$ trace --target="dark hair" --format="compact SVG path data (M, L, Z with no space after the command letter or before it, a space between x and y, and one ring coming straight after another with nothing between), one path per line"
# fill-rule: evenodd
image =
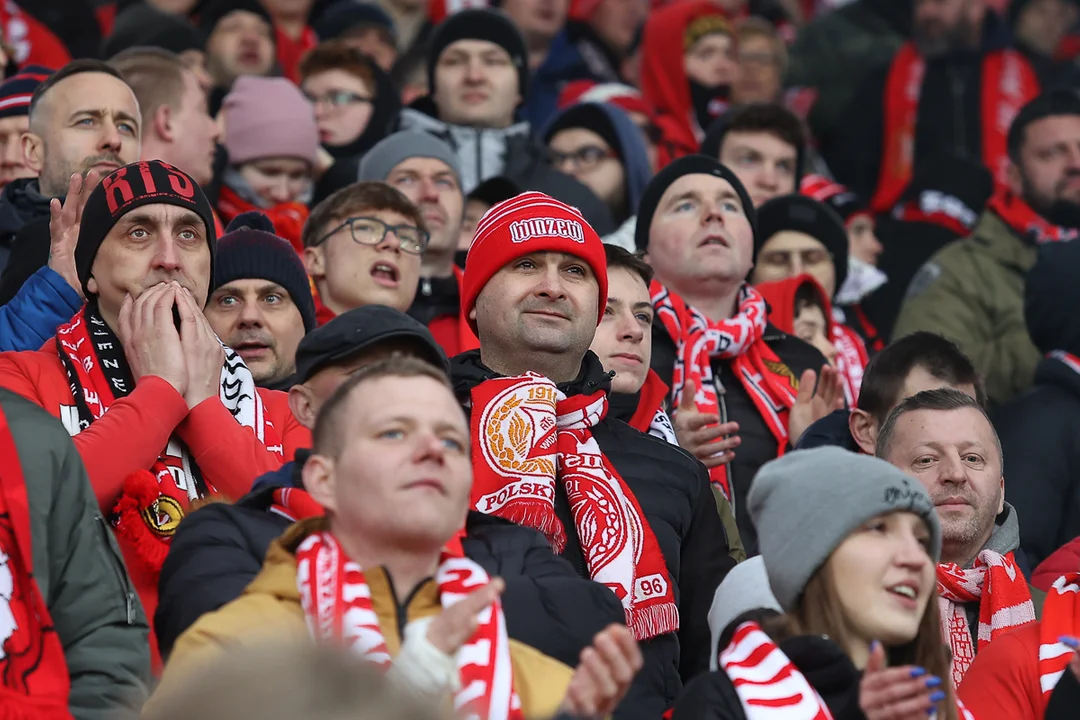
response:
M114 77L126 83L120 72L109 64L103 61L94 59L78 59L70 62L54 73L38 86L32 95L29 108L29 116L33 118L36 110L42 99L55 85L68 78L82 73L103 73Z
M404 216L422 230L426 232L427 228L420 210L400 191L384 182L368 181L351 184L335 192L317 204L312 210L303 228L302 237L304 247L311 247L322 238L330 224L340 223L363 212L380 211L384 210L396 212Z
M751 103L732 110L726 121L723 135L718 145L723 146L723 138L734 132L767 132L795 148L798 153L802 153L807 143L807 134L802 121L791 111L778 103Z
M342 415L347 405L347 401L355 389L364 383L386 377L399 377L404 378L427 377L435 380L452 392L451 383L443 370L417 357L395 353L390 357L358 369L332 393L320 409L314 425L312 449L314 453L334 458L338 457L342 449L343 437L341 425Z
M608 271L615 268L624 268L640 277L648 288L654 276L654 270L645 262L640 255L632 253L616 245L605 243L604 248Z
M990 426L994 437L999 457L1004 459L1000 440L984 407L977 401L961 391L950 388L938 388L920 392L901 401L889 414L878 433L875 452L878 457L884 459L888 454L897 423L902 416L908 413L922 410L947 411L969 408L977 410Z
M1039 120L1049 117L1067 115L1080 115L1080 93L1070 88L1059 88L1042 93L1023 106L1012 121L1007 134L1007 154L1014 164L1020 165L1020 153L1025 142L1027 126Z
M858 401L858 408L866 412L881 425L895 405L904 398L899 397L906 379L913 369L920 366L933 377L953 386L967 384L975 386L978 403L985 407L986 397L983 382L971 361L954 343L935 333L918 331L896 340L871 359L865 370Z
M131 88L137 99L144 127L150 122L158 109L163 106L175 107L179 105L184 92L184 74L186 67L180 57L175 53L156 47L132 47L122 51L109 60L108 64L120 73L121 77Z
M794 295L794 303L792 320L794 321L802 310L807 307L818 307L824 316L826 313L826 309L823 303L822 296L814 282L801 282ZM828 322L827 316L825 321Z
M372 66L373 61L366 55L343 40L330 40L319 44L305 55L298 66L301 83L312 75L333 70L342 70L360 79L366 84L373 96L377 89L375 76Z

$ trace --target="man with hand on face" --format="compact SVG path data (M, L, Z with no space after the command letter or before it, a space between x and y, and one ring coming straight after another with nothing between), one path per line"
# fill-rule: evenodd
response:
M251 212L240 215L230 223L225 234L218 241L215 259L214 281L204 313L215 333L242 358L259 387L286 390L292 385L298 343L316 325L314 305L309 282L302 261L288 241L275 235L271 221L261 213Z
M360 161L359 181L382 181L396 188L418 208L431 237L421 257L420 278L416 296L409 310L410 315L427 325L448 356L477 347L477 341L460 315L460 293L461 271L454 264L463 218L465 200L461 185L457 157L447 144L433 135L415 131L403 131L393 134L376 144Z
M609 414L610 377L590 347L609 293L604 248L597 234L574 209L542 193L527 192L491 207L478 227L464 272L462 308L480 339L480 349L458 355L451 363L455 392L471 414L473 478L472 507L536 529L584 576L608 586L622 602L628 625L642 645L647 662L616 718L657 718L673 702L682 680L708 667L707 613L716 587L733 563L725 554L726 541L703 467L675 446L629 427Z
M781 332L767 322L767 306L760 293L745 281L755 262L756 215L750 197L733 171L708 156L692 155L671 163L650 181L639 207L635 242L657 274L650 288L657 321L654 325L652 367L672 389L673 419L680 444L708 467L714 487L734 506L739 532L749 554L756 554L756 535L745 503L752 479L762 464L785 453L813 421L843 406L843 393L837 372L828 366L821 353L800 339Z
M984 409L969 394L948 387L924 391L902 401L889 415L877 437L876 454L922 483L930 494L942 526L942 553L936 574L942 603L941 623L943 639L951 647L953 684L958 687L977 652L1015 628L1035 621L1046 595L1038 591L1036 601L1013 557L1021 538L1015 509L1004 500L1004 481L1001 443Z
M72 175L77 173L85 177L95 169L99 178L140 157L141 122L138 102L132 90L111 66L96 60L78 60L70 63L49 77L34 90L29 107L29 132L22 136L22 150L28 166L38 177L9 183L0 197L0 215L17 218L5 221L0 244L8 247L11 254L5 261L0 279L0 304L8 302L34 272L48 262L49 234L48 230L50 199L63 199Z
M445 141L457 156L462 188L467 194L484 181L497 176L506 176L519 185L548 193L581 210L588 221L603 235L616 229L607 208L588 188L572 178L554 170L548 161L544 148L533 137L529 122L515 122L516 110L528 91L529 75L525 42L516 26L498 10L468 9L451 15L438 26L431 39L428 57L429 96L419 99L401 113L399 128L430 133Z
M415 358L392 357L355 372L324 404L315 423L313 453L304 465L303 482L313 501L325 509L325 516L307 518L293 525L270 546L263 569L242 596L213 613L205 614L178 640L161 686L175 684L230 646L258 644L272 637L342 645L387 670L387 677L430 703L452 703L462 716L482 718L549 717L559 712L587 717L606 716L623 695L641 664L641 654L628 630L616 624L605 629L583 653L577 672L509 636L500 596L506 585L465 554L458 534L467 513L471 480L467 423L442 370Z
M344 312L368 304L381 304L404 312L412 303L416 292L421 266L421 258L429 242L429 235L421 211L399 191L382 182L359 182L337 191L314 207L303 229L304 263L315 289L316 316L319 325Z
M156 606L158 573L174 529L191 501L214 493L236 498L246 493L257 476L278 466L311 441L309 433L290 415L285 396L256 389L253 377L237 354L221 344L202 312L213 277L216 237L210 204L190 175L158 161L128 164L103 179L93 191L67 200L84 204L77 221L55 224L53 233L78 234L74 263L88 302L72 321L58 329L55 341L40 351L0 355L0 384L31 400L65 423L84 462L101 511L110 518L144 607L151 617Z
M1080 95L1074 90L1057 90L1045 93L1024 106L1011 125L1007 139L1009 167L1007 188L999 189L987 205L968 241L951 243L935 254L913 277L892 333L898 337L916 330L934 331L954 340L986 378L987 393L992 406L1004 403L1032 385L1037 365L1042 356L1029 337L1023 309L1026 275L1035 264L1040 244L1071 240L1080 236Z

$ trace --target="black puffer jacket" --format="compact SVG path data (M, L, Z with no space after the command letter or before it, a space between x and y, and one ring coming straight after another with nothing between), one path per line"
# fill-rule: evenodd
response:
M26 225L36 219L49 217L50 199L40 193L37 178L16 179L4 187L0 196L0 273L7 265L17 233Z
M640 432L609 415L591 430L596 441L636 498L658 542L672 580L680 614L679 634L656 637L642 644L646 663L614 717L619 719L638 718L655 720L675 701L683 682L708 669L710 636L707 617L716 587L735 563L728 556L724 531L712 496L705 468L686 452L659 439ZM499 376L481 363L478 350L457 355L451 362L451 375L460 401L469 409L471 390L480 383ZM569 396L610 389L610 378L595 355L587 351L578 378L558 387ZM564 487L557 486L555 508L568 536L563 556L584 575L585 563Z
M757 555L757 535L749 515L746 499L752 479L762 465L778 456L777 442L750 397L732 370L730 362L715 358L712 365L714 376L719 382L720 390L721 414L728 421L738 421L741 442L728 469L733 493L733 502L739 533L748 556ZM798 379L807 368L818 371L826 362L823 356L812 346L796 337L787 335L769 323L765 331L763 340ZM677 346L657 317L653 326L653 343L651 367L670 388Z
M864 720L864 715L858 706L858 690L861 674L834 641L818 636L798 636L779 642L780 648L823 699L835 720ZM718 670L702 676L690 683L676 705L672 720L746 720L746 714L730 679L724 671Z
M533 530L475 512L469 512L463 544L466 555L507 583L502 598L509 636L573 667L596 633L612 623L626 622L620 603L604 586L582 581L567 562L553 554L545 538ZM274 490L285 485L300 487L301 459L259 479L256 489L233 505L210 504L187 516L178 527L159 579L159 604L154 621L162 656L166 658L178 636L201 616L237 598L261 569L268 546L291 524L285 517L271 511Z

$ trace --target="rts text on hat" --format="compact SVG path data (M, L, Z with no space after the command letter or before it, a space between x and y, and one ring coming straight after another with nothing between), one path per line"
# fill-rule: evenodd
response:
M516 258L539 252L560 252L582 258L591 268L598 281L599 289L597 325L602 320L607 298L607 273L605 252L601 239L577 209L543 193L533 191L523 193L491 207L479 222L467 258L462 283L461 301L463 314L468 319L482 289L499 270ZM476 333L476 322L469 318L469 325Z
M923 518L931 533L930 558L937 563L942 545L940 525L933 502L922 484L884 460L831 446L789 453L764 465L753 479L748 498L748 509L758 533L760 551L765 563L771 589L783 609L790 612L795 609L809 580L844 540L864 523L880 515L895 512L911 512Z
M138 207L154 204L168 204L191 210L202 219L211 254L211 287L213 282L214 254L216 243L216 231L212 207L198 184L183 171L160 160L150 160L132 163L116 170L101 180L89 195L83 211L76 248L74 253L77 273L85 294L90 295L87 285L96 255L105 238L122 216Z

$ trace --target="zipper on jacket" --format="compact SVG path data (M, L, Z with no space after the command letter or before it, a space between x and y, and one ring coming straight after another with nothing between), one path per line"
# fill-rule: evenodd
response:
M119 583L125 595L126 623L130 625L134 624L136 619L135 594L130 584L122 560L110 542L110 536L111 530L102 515L96 513L95 520L102 529L106 546L114 561L111 565Z
M960 148L964 157L968 157L968 149L966 140L965 121L964 94L963 79L958 73L954 66L949 66L948 73L950 82L953 105L954 147Z
M395 610L399 640L404 643L405 637L405 628L408 623L408 607L416 595L421 589L431 578L426 578L422 580L411 590L409 594L402 603L398 603L396 591L392 578L385 568L383 568L395 606Z
M717 371L714 375L714 386L717 394L719 410L719 417L721 425L728 422L728 410L726 404L726 390ZM728 486L730 490L731 498L729 503L733 514L735 510L734 475L730 460L727 465Z
M476 178L477 186L484 182L482 158L483 153L482 149L483 135L482 130L476 129L476 160L477 174Z

